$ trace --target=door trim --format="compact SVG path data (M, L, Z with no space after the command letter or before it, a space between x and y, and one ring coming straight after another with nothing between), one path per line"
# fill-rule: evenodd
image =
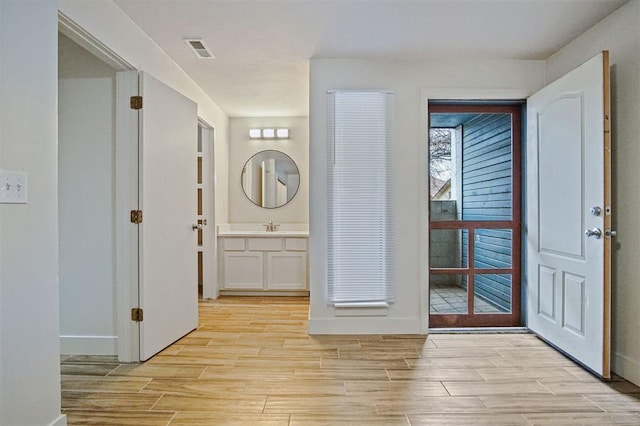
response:
M202 185L203 193L203 218L208 219L208 224L203 232L203 245L202 249L204 261L203 299L211 298L216 300L219 296L219 288L217 284L217 221L215 214L215 176L216 172L215 161L215 146L216 142L215 128L199 118L198 125L202 131L202 143L203 179ZM205 150L205 143L207 146Z
M112 50L107 46L84 29L62 12L58 10L58 31L62 33L69 38L111 66L117 71L135 70L136 68L123 58Z

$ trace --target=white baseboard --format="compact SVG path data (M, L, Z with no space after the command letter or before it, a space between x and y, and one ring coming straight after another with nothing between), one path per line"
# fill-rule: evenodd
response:
M347 334L421 334L421 323L418 319L390 318L386 317L341 317L337 318L309 319L308 326L309 334L330 334L334 335Z
M60 350L61 354L70 355L118 355L117 348L117 336L60 336L60 343L61 347Z
M612 371L616 374L633 383L636 385L640 386L640 361L635 360L616 352L612 352Z
M67 426L67 417L65 414L61 414L59 417L49 424L49 426Z

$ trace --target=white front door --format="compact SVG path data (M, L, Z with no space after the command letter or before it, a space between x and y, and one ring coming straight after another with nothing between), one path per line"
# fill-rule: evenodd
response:
M611 222L610 191L609 79L608 52L603 52L530 97L527 103L527 170L526 174L527 210L527 324L530 329L601 377L610 377L610 239L606 234Z
M143 310L143 320L140 324L140 360L146 360L197 327L198 318L197 305L197 233L191 228L196 222L197 201L196 186L196 156L198 120L196 104L146 73L140 73L140 93L143 98L143 106L140 113L139 194L139 207L143 212L143 220L139 227L139 288L140 306Z

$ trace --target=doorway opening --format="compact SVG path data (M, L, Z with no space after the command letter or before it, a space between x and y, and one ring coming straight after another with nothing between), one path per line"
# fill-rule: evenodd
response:
M197 196L197 263L198 274L197 279L199 300L218 297L216 282L217 270L216 263L216 238L215 215L215 166L214 155L215 129L200 119L198 123L197 156L196 160L197 170L197 182L196 186Z
M115 145L116 134L115 123L115 94L117 67L94 55L61 31L58 36L58 181L60 340L62 354L114 356L118 354L118 337L116 283L116 201L115 168L116 164Z
M486 327L519 326L521 322L520 290L521 236L521 104L458 104L429 102L429 180L430 202L429 227L429 327Z
M197 108L194 103L146 73L139 72L67 18L60 14L59 53L59 173L61 354L117 357L122 362L139 361L156 352L147 342L160 337L167 341L160 349L197 326L196 236L191 229L196 211L196 193L181 190L196 187L195 141L197 137ZM208 229L214 230L213 171L213 128L203 124L202 187L206 197L201 203L212 207L204 210L201 218L211 224ZM204 297L214 293L215 249L205 249L215 245L215 233L204 236ZM179 246L169 240L169 230L182 232L179 242L184 243L179 252L190 256L187 261L172 255L167 257L174 263L156 261L153 257L158 251ZM160 140L178 153L164 156L170 163L161 163L149 147L140 145L145 137L156 142ZM129 102L132 96L145 96L145 108L139 109ZM178 191L167 186L179 180L166 174L168 169L181 178ZM153 108L159 105L171 106L171 119L158 118L159 112L166 113L169 108ZM155 271L160 266L164 266L181 279ZM171 141L191 142L192 153ZM163 245L148 241L153 237L162 239ZM183 308L188 303L189 313L176 308L179 302ZM147 178L152 171L160 175L160 179ZM180 211L180 221L168 216ZM144 204L148 213L141 223ZM148 181L154 184L146 187L137 185ZM161 279L166 284L164 289L157 286ZM141 286L142 278L153 285ZM171 308L156 308L162 302ZM143 251L142 237L147 238ZM181 134L175 135L179 125ZM144 322L140 321L144 308Z

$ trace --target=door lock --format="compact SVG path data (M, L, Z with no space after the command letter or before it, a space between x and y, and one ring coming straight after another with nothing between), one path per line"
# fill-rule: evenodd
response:
M602 212L602 210L599 206L595 206L590 209L590 213L594 216L600 216Z
M595 227L597 228L588 229L585 231L585 235L588 237L594 237L597 239L601 238L602 232L599 228Z

